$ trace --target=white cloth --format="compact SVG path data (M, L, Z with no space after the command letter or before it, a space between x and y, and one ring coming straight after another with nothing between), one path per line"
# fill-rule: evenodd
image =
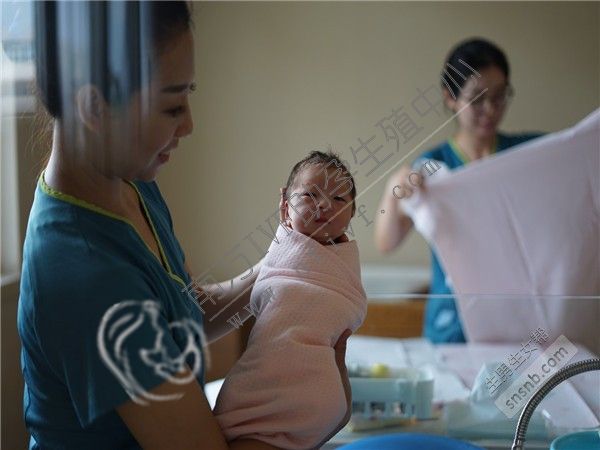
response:
M600 108L571 128L530 141L492 158L474 162L444 177L435 177L429 180L425 190L410 198L401 201L401 206L412 218L416 227L435 249L457 294L489 294L485 296L458 295L458 305L468 340L490 341L527 340L530 333L540 326L554 337L564 333L570 340L578 340L597 353L600 346L600 302L598 298L588 300L560 298L556 296L598 296L600 292L600 245L599 241L600 213ZM491 298L490 294L504 295L508 298Z
M347 410L346 399L333 347L345 329L357 330L366 316L367 300L361 283L358 247L355 241L332 245L323 245L309 237L280 226L265 258L252 291L250 303L257 316L246 351L228 374L216 402L215 415L228 441L240 437L260 440L281 448L292 449L314 448L340 423Z

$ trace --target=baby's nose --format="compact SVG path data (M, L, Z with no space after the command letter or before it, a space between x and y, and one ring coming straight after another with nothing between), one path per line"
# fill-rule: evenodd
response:
M318 202L318 205L319 209L327 210L330 209L331 205L331 203L328 198L322 197L321 197Z

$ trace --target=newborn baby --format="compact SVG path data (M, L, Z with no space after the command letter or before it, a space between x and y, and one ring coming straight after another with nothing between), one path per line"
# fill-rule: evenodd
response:
M355 241L350 242L344 233L354 213L355 186L351 176L334 153L314 152L294 166L286 185L285 220L280 226L265 258L251 295L250 306L256 318L245 352L228 374L218 396L214 413L227 439L232 440L241 437L260 440L280 448L291 449L313 449L342 421L347 409L347 403L333 347L345 329L356 331L365 318L367 306L366 296L361 283L358 249Z

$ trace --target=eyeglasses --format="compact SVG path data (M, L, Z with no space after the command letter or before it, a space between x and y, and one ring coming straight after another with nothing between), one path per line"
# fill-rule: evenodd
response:
M505 107L515 94L514 89L511 85L507 85L504 90L492 96L484 95L476 96L470 99L465 99L466 102L470 104L470 106L479 111L483 110L485 102L489 101L491 105L496 109Z

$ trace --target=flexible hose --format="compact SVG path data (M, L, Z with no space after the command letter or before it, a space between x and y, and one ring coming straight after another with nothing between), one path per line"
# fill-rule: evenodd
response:
M600 370L600 359L595 358L580 361L566 366L561 369L547 380L533 396L528 401L520 415L513 443L511 449L514 450L523 450L525 441L525 437L529 422L534 411L545 396L558 385L564 381L578 374L589 371Z

